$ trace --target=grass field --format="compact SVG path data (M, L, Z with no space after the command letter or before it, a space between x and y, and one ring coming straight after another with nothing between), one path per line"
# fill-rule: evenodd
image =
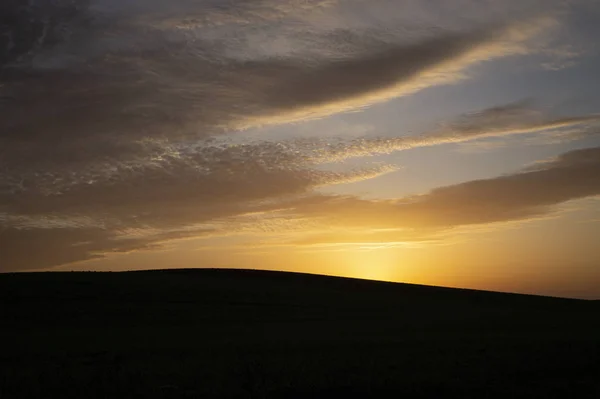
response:
M277 272L204 269L114 273L41 273L0 275L0 398L309 398L314 397L483 398L600 398L600 302L585 301L443 288Z

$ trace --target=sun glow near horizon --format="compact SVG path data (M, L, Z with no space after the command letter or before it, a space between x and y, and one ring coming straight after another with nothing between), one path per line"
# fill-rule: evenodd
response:
M331 251L326 257L325 264L335 265L332 269L336 269L336 274L357 278L372 280L398 282L408 278L405 272L409 269L404 264L400 248L387 247L387 243L376 244L370 243L367 244L340 244L335 251Z

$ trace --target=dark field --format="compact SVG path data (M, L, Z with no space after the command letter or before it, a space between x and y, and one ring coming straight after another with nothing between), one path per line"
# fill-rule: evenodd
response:
M409 398L600 398L600 302L582 301L377 282L287 273L227 270L180 270L118 273L49 273L0 275L0 398L175 398L228 397L237 398L386 397Z

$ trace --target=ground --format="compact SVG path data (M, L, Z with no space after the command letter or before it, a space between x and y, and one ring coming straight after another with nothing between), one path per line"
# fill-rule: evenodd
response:
M586 301L379 282L290 273L235 270L188 269L184 270L114 273L29 273L0 275L0 398L271 398L309 397L498 398L599 398L600 390L600 302Z

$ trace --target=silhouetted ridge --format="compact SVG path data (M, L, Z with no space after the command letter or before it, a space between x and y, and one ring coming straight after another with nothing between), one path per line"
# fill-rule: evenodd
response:
M117 273L88 272L0 274L0 339L5 343L0 358L0 386L0 398L79 398L84 391L89 398L175 398L208 397L212 398L375 397L426 398L430 397L545 398L577 397L594 399L600 367L598 302L393 283L295 273L250 270L182 269Z
M361 279L349 277L333 276L296 272L250 269L220 268L183 268L181 269L165 269L132 271L126 273L151 274L158 273L170 275L182 275L200 278L205 277L227 279L247 279L251 280L260 279L267 281L294 284L310 283L319 286L340 287L356 289L371 290L412 294L425 294L437 296L456 295L470 296L489 299L493 298L501 300L509 298L527 300L576 301L583 301L578 299L516 293L480 290L474 289L437 286L418 284Z

